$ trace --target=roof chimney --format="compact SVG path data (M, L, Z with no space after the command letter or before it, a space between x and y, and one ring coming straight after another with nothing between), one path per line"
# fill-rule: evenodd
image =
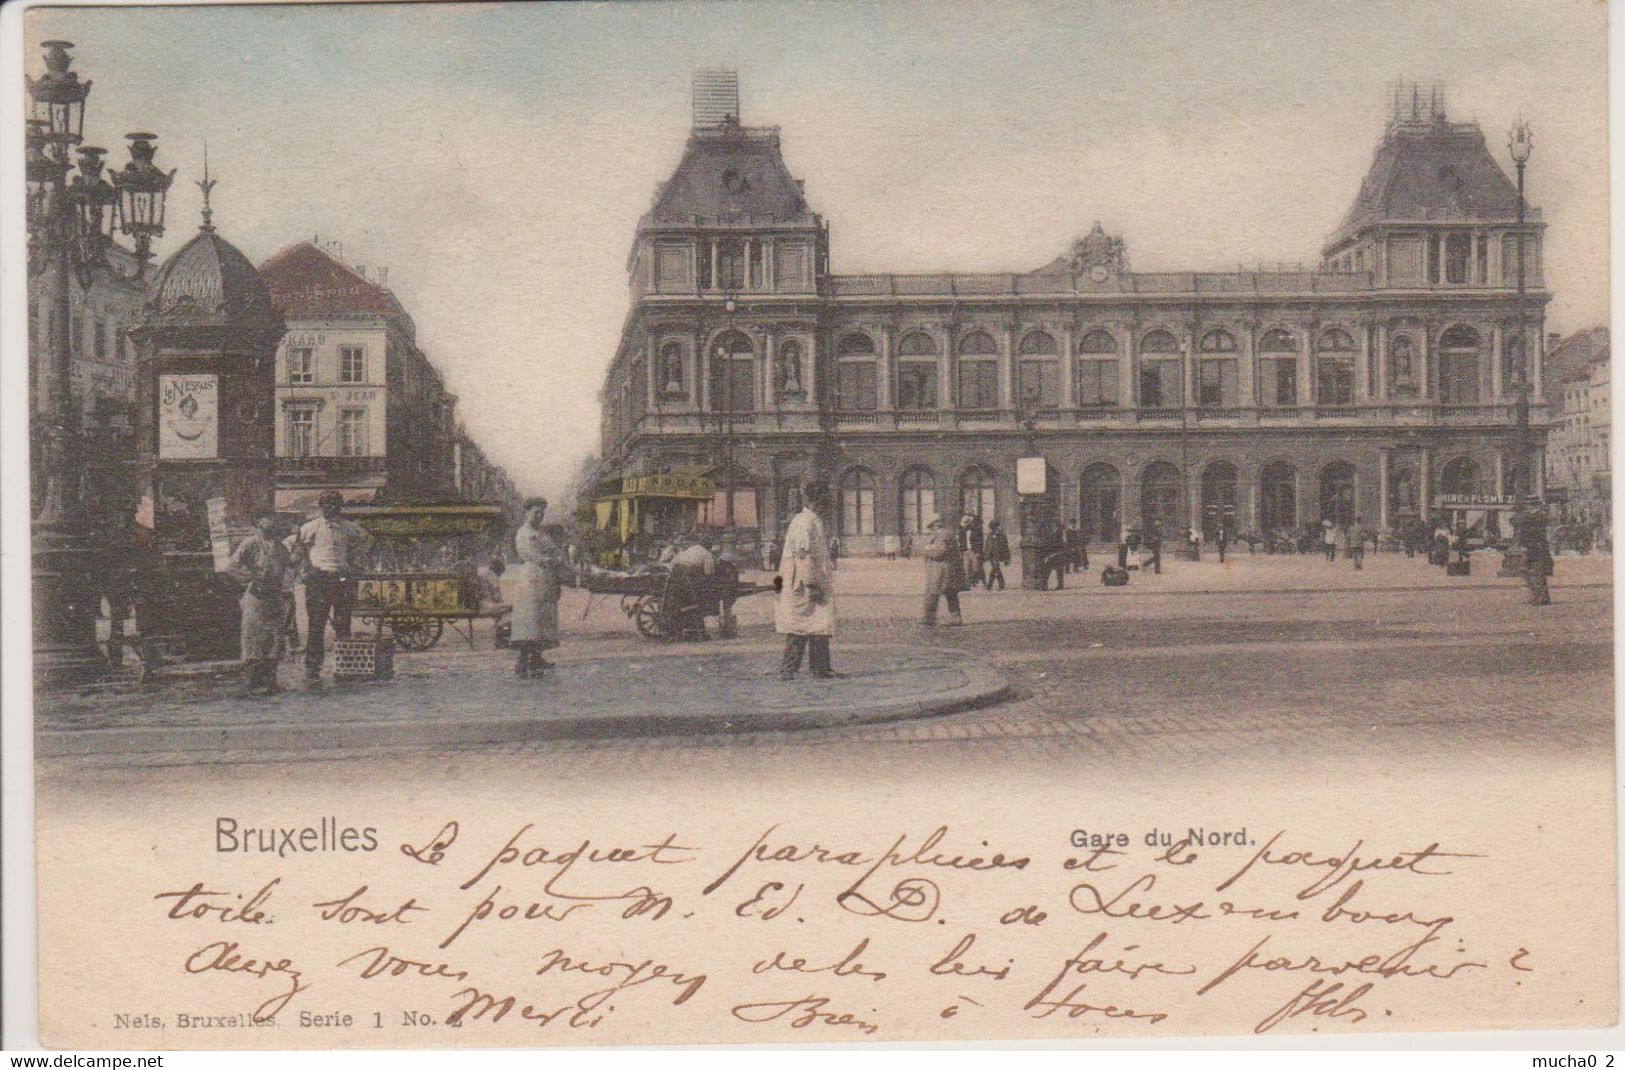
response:
M737 125L739 118L738 72L730 69L706 69L695 71L692 84L693 125L696 130L723 126L730 120Z

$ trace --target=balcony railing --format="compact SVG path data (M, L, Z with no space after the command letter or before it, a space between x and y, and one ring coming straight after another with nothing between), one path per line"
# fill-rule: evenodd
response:
M835 410L829 417L835 428L888 430L926 425L967 430L1019 431L1027 419L1046 427L1075 425L1179 427L1182 422L1193 428L1247 426L1308 427L1327 422L1359 422L1376 426L1511 426L1515 411L1511 404L1449 405L1409 401L1375 401L1349 405L1319 405L1244 407L1137 407L1097 406L1036 411L1005 409L961 410L924 409ZM717 434L726 432L728 421L711 413L646 413L631 426L631 434ZM731 422L735 433L815 430L820 426L818 413L810 409L778 412L735 413ZM278 458L279 472L360 472L382 470L386 462L382 457ZM1532 415L1537 426L1545 426L1538 410Z

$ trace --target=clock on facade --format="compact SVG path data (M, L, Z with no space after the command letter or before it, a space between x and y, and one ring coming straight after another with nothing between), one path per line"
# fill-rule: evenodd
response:
M1089 274L1091 279L1095 282L1099 283L1105 281L1109 273L1107 268L1103 265L1097 264L1091 268Z

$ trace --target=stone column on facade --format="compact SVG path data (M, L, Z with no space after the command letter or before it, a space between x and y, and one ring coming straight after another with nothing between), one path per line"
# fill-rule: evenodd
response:
M1065 324L1059 332L1061 336L1060 358L1061 362L1060 375L1061 407L1065 410L1073 410L1077 407L1076 372L1075 336L1077 331L1076 324Z
M753 243L753 238L747 237L743 239L743 289L750 290L755 288L752 284L751 272Z
M1371 329L1368 323L1360 323L1357 327L1358 341L1359 347L1356 354L1355 385L1355 401L1366 402L1372 400L1371 386L1372 348Z
M890 410L893 406L893 388L895 373L893 350L895 339L895 329L891 323L882 323L879 330L880 344L877 354L876 381L876 408L882 412Z
M1421 370L1420 380L1422 384L1423 400L1436 402L1440 398L1437 379L1438 363L1435 357L1435 325L1426 323L1418 333L1421 343L1421 352L1420 357L1423 366Z
M1497 450L1494 456L1494 494L1498 500L1505 495L1505 483L1506 459L1504 451Z
M703 324L695 327L694 338L694 385L691 392L696 409L702 414L710 409L710 366L711 358L706 341L706 332Z
M1297 403L1300 407L1314 404L1312 342L1315 326L1312 321L1302 325L1300 332L1300 346L1298 376Z
M1531 405L1544 405L1543 375L1545 352L1545 333L1543 318L1533 323L1535 334L1534 340L1525 339L1524 352L1533 354L1534 358L1529 373L1531 388Z
M949 412L953 409L956 392L955 369L956 324L951 321L941 328L938 361L938 392L937 407L940 412Z
M1432 450L1428 447L1423 447L1419 450L1418 461L1418 510L1425 522L1431 524L1433 512L1432 501Z
M1487 395L1491 404L1497 404L1504 401L1504 393L1502 388L1506 358L1507 335L1503 326L1498 323L1491 327L1491 365L1490 369L1491 383Z
M1018 363L1015 353L1015 341L1016 325L1014 320L1008 319L1002 324L1000 353L998 358L999 406L1002 411L1008 412L1015 407L1015 399L1019 396L1014 381Z
M650 410L658 408L659 387L657 366L659 355L659 344L656 339L646 337L643 341L645 361L647 396L646 409Z
M753 345L754 362L756 367L753 395L754 409L763 412L778 409L780 402L775 363L778 341L778 330L771 326L764 326L760 333L760 346Z
M1240 363L1237 403L1242 407L1257 409L1259 401L1257 387L1257 345L1260 322L1257 318L1249 317L1242 320L1242 352Z
M1377 363L1377 392L1374 399L1384 401L1389 400L1389 353L1388 324L1380 322L1375 325L1375 335L1374 339L1376 350L1374 355Z
M708 240L710 263L710 281L712 289L721 289L718 273L719 260L717 243L715 239Z
M1182 406L1187 409L1194 408L1197 400L1196 389L1197 372L1199 367L1199 354L1201 326L1199 322L1187 322L1184 326L1184 342L1181 374L1182 382Z
M763 288L769 291L776 291L776 247L771 238L761 239L763 264Z
M1379 473L1378 530L1385 531L1390 527L1389 506L1391 491L1390 484L1391 474L1391 449L1387 447L1379 448Z
M1132 323L1127 332L1122 348L1122 357L1119 370L1119 392L1121 406L1125 412L1132 411L1136 407L1138 395L1137 382L1138 375L1137 368L1137 331Z
M1293 502L1294 506L1293 523L1294 528L1301 527L1303 522L1303 495L1302 490L1303 479L1302 474L1298 467L1293 465Z
M1261 496L1260 480L1261 476L1261 468L1255 467L1248 483L1248 501L1247 514L1249 518L1249 530L1253 532L1261 532L1261 514L1260 510Z

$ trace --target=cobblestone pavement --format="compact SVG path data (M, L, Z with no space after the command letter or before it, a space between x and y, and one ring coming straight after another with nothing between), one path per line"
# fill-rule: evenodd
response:
M998 706L918 721L789 732L502 744L441 754L445 762L536 762L558 776L634 771L644 775L796 762L843 771L938 753L971 757L984 751L1031 766L1155 761L1168 770L1201 763L1338 753L1417 760L1515 748L1550 752L1611 747L1613 682L1610 560L1561 561L1552 607L1527 607L1518 584L1479 576L1459 587L1437 584L1436 569L1386 554L1351 587L1305 560L1257 558L1252 587L1233 579L1243 569L1174 562L1165 575L1170 590L1084 588L1062 592L975 592L964 596L966 628L927 630L914 625L916 563L843 562L837 664L842 652L906 642L993 660L1012 677L1018 697ZM571 591L563 609L570 630L562 656L704 657L726 649L773 659L769 600L741 603L744 634L728 643L657 645L632 637L629 625L600 601L582 618L585 596ZM418 673L456 676L476 664L500 671L496 652L448 649L406 660ZM348 763L370 754L353 750L266 757ZM136 763L161 765L186 759L155 754Z

